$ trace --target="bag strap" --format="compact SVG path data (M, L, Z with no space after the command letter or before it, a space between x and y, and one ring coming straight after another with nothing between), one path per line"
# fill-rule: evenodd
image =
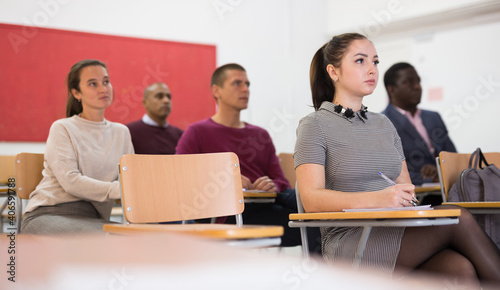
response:
M469 161L468 169L477 169L478 167L479 159L481 155L482 157L482 153L480 149L481 148L477 148L471 155ZM473 162L474 160L474 164L472 164ZM484 159L484 156L483 157Z
M486 160L481 150L479 149L481 148L476 149L479 150L480 159L479 164L479 168L481 168L481 169L486 167L490 165Z
M471 169L481 169L487 166L489 166L489 164L486 160L480 148L478 147L471 155L469 160L469 164L468 168Z

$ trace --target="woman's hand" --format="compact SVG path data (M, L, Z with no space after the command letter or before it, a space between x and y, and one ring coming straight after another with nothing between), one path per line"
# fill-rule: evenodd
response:
M412 184L396 184L396 185L388 187L380 191L379 197L381 202L386 205L382 207L399 207L403 206L404 207L413 206L411 202L415 196L415 191L414 193L415 186Z

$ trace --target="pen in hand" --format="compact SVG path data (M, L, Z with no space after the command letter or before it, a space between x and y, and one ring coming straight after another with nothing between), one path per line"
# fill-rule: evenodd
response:
M378 172L379 176L380 176L385 180L392 185L396 185L396 183L387 177L387 176L380 172ZM411 201L409 201L413 206L417 206L418 204L418 200L413 196Z

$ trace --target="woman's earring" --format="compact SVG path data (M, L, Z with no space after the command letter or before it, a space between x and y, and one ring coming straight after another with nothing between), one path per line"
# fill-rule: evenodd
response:
M335 84L338 80L336 77L334 80Z

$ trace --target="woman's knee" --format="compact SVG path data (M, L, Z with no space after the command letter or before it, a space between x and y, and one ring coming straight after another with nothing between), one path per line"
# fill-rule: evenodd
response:
M459 278L465 281L473 281L478 279L477 274L474 266L470 260L461 254L449 249L445 249L434 255L434 256L419 267L420 269L443 274L447 276L454 276Z
M454 263L450 263L451 269L451 274L453 274L466 280L474 280L478 278L477 275L474 265L466 258L462 256L462 259L458 260Z

